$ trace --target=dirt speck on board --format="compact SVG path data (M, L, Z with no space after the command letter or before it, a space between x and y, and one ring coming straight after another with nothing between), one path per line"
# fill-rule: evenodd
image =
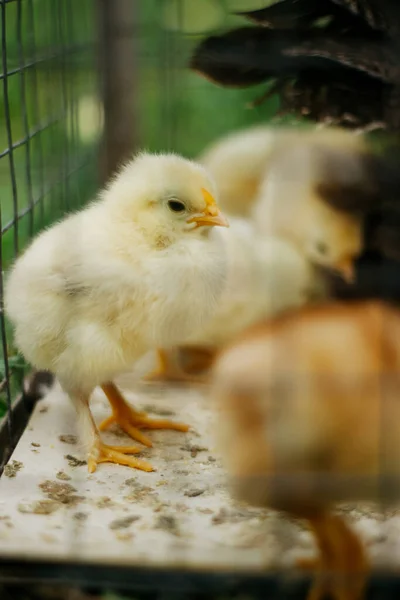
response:
M42 500L31 503L26 504L22 503L18 504L18 511L22 513L28 514L47 515L51 514L59 508L60 504L54 501L50 500Z
M98 499L97 499L95 503L97 507L98 508L102 509L103 508L110 508L114 506L115 504L111 498L106 496L103 496Z
M63 471L61 470L56 474L56 478L63 481L67 481L71 480L71 477Z
M201 495L205 492L205 488L193 488L195 489L191 489L184 492L184 496L189 497L196 497Z
M16 474L22 469L23 465L23 463L19 461L14 460L7 464L4 468L4 475L10 478L16 477Z
M162 416L166 417L175 415L175 412L169 409L164 408L156 406L157 405L148 404L143 407L144 411L155 414L155 415Z
M36 448L41 447L41 444L33 442L31 442L31 446L35 447Z
M49 410L48 406L43 406L40 410L39 412L43 414L43 413L47 413L48 409Z
M83 512L78 512L74 514L73 517L76 521L82 522L88 519L88 514Z
M242 508L237 509L229 510L223 507L217 514L213 516L212 521L212 525L219 525L225 523L238 523L249 520L257 516L260 516L259 511L255 510L248 509Z
M49 499L62 504L69 505L76 505L79 501L84 500L84 497L75 495L75 493L77 490L71 485L67 483L60 483L56 481L47 480L39 485L39 488L46 494Z
M87 461L83 460L81 460L69 454L67 455L64 456L64 457L68 462L69 466L73 467L77 467L86 465L87 463Z
M208 448L197 445L193 445L189 443L188 443L181 447L181 450L189 452L192 458L195 458L199 452L208 451Z
M78 440L77 436L68 434L64 434L59 436L59 440L64 443L72 445L76 445L78 441Z
M170 533L178 537L180 534L177 521L175 517L171 515L160 515L157 519L155 523L155 529L160 529Z
M132 540L134 536L131 532L117 532L116 534L116 538L120 541L127 542Z
M109 525L110 530L118 530L128 528L131 524L135 522L141 518L139 515L131 515L131 516L123 518L113 520Z
M50 534L43 532L45 533L41 533L40 536L43 541L47 543L53 543L57 542L57 538L54 536Z

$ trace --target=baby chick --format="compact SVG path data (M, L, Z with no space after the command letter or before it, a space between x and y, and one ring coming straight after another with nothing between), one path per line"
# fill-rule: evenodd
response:
M218 139L201 153L197 159L213 176L218 189L220 206L225 211L232 215L243 216L249 216L267 167L270 154L273 150L276 138L280 135L280 130L265 126L255 126L230 133Z
M214 200L215 187L203 167L173 154L159 155L141 154L123 167L96 201L80 212L68 217L40 235L16 262L7 282L5 298L6 310L15 327L15 342L34 367L53 371L77 408L84 432L84 440L87 446L89 471L93 472L99 462L114 462L149 471L152 465L125 454L139 452L137 447L111 447L103 444L89 408L90 394L100 384L111 405L113 413L100 428L116 422L133 438L150 447L151 440L141 432L140 428L169 428L186 431L188 426L167 421L153 420L128 405L112 381L119 373L129 370L135 361L150 349L181 343L214 312L226 272L225 260L216 227L229 225Z
M250 325L262 319L304 304L317 298L320 290L315 287L316 281L314 270L307 258L299 252L295 245L283 239L261 236L256 232L253 224L247 220L236 217L229 217L230 228L220 232L227 258L227 276L225 288L219 299L214 315L200 330L194 333L183 348L167 349L159 353L159 369L146 378L152 380L157 379L197 381L201 379L215 351L220 347L230 342L242 331ZM199 378L193 373L198 372Z
M219 355L213 369L212 397L219 412L216 431L220 451L231 478L233 492L238 498L255 505L269 507L308 521L318 546L317 577L309 599L320 600L327 594L335 600L358 600L362 597L368 565L366 552L361 542L341 518L330 511L337 502L369 500L390 502L399 499L400 431L400 405L398 398L400 379L400 311L382 303L368 301L304 308L252 328ZM336 571L345 578L328 581L323 577L326 571ZM303 567L312 566L313 561L299 561Z
M280 137L276 139L252 214L259 231L266 235L280 235L291 241L317 265L338 271L345 280L352 281L355 274L354 261L363 249L363 221L357 210L363 197L367 199L376 192L369 175L369 156L365 146L365 140L346 131L328 128L313 131L293 130L283 130Z

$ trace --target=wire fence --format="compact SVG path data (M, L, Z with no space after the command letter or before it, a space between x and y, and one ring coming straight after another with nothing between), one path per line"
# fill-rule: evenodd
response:
M1 111L0 115L1 269L3 275L12 260L26 245L34 234L67 212L78 207L87 200L97 186L97 150L101 132L101 108L96 64L97 56L96 3L90 0L1 0L0 5L1 31L0 101ZM0 403L0 416L7 410L8 451L1 456L3 465L14 443L12 403L20 389L25 366L22 359L13 347L8 325L2 313L1 324Z

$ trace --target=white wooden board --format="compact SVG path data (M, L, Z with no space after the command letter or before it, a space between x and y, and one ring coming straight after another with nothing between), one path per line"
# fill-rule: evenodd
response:
M93 475L88 474L86 465L79 462L86 458L80 447L74 408L58 386L39 402L0 482L0 556L83 561L125 565L174 566L201 569L263 570L292 565L295 557L314 552L310 534L295 523L283 519L273 512L256 510L233 502L225 485L225 476L213 450L210 425L213 417L205 389L165 388L132 385L136 378L126 377L120 381L127 398L140 408L156 415L169 416L193 425L188 434L168 431L148 432L154 442L154 448L144 450L142 455L157 468L157 472L147 473L112 464L101 464ZM350 520L365 539L375 564L396 567L400 565L400 515L395 511L386 516L366 507L346 511ZM110 413L106 398L98 390L90 403L97 422ZM130 444L131 440L117 429L102 434L109 443Z

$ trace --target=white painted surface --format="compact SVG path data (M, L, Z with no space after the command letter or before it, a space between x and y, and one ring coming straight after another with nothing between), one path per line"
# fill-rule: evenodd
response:
M193 429L187 434L168 431L149 431L155 445L141 454L157 468L157 472L147 473L112 464L101 464L93 475L89 475L86 466L71 466L67 454L84 461L85 457L79 445L60 440L60 436L78 436L74 408L58 387L38 404L0 482L0 556L82 560L103 563L171 566L176 565L204 569L263 569L292 564L295 556L313 551L311 535L291 522L279 518L275 513L248 508L232 502L225 486L224 473L214 455L211 438L211 421L213 417L204 390L143 387L136 394L126 391L126 386L132 382L130 377L121 380L126 397L138 407L165 416L165 411L171 411L171 417L191 424ZM386 518L375 512L358 509L347 514L367 542L375 564L400 565L400 517L394 511ZM97 422L109 414L107 402L101 391L96 391L91 406ZM130 444L131 440L117 429L103 434L103 438L110 443ZM14 461L23 463L12 478ZM54 483L73 486L73 490L54 487ZM71 479L60 481L60 472ZM131 517L131 524L117 521ZM36 514L44 509L51 514Z

